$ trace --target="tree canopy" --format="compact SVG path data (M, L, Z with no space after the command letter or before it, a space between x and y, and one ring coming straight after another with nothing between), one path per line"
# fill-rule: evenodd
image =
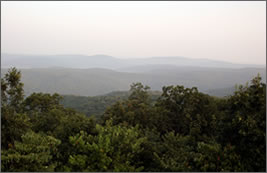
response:
M266 84L261 82L261 77L257 76L245 85L238 86L234 94L224 98L214 97L199 92L196 87L188 88L179 85L175 86L166 86L162 88L162 94L156 98L152 98L150 88L140 83L133 83L127 96L123 99L114 100L114 96L111 103L97 120L93 116L89 117L77 110L65 107L61 104L62 98L59 94L33 93L25 98L21 79L21 72L15 68L11 68L1 80L1 139L2 143L1 154L1 171L14 172L18 171L23 172L31 171L74 172L122 171L127 172L145 171L149 172L208 171L243 171L266 172Z

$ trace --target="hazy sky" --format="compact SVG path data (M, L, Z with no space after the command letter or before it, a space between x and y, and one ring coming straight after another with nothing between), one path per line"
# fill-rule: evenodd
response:
M204 1L178 2L137 1L119 2L103 2L74 2L62 1L54 2L50 1L28 2L23 2L1 2L1 43L2 53L27 54L83 54L88 55L101 54L105 54L120 58L163 56L181 56L193 58L203 58L221 60L239 63L266 64L266 1L261 1L255 2L249 1L237 2L224 2L220 1L214 2Z

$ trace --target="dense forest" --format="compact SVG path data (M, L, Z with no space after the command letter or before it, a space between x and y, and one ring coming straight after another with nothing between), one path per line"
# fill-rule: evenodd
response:
M123 99L115 99L107 100L102 104L108 104L95 110L101 110L105 107L104 112L96 118L71 108L64 107L62 103L62 96L58 94L34 93L25 97L21 79L22 73L15 68L11 68L1 79L1 171L11 172L16 171L24 172L29 171L80 172L84 171L88 172L143 171L161 172L198 171L257 171L266 172L266 84L261 81L261 77L258 75L245 85L240 85L233 95L221 98L210 96L198 91L197 87L189 88L180 85L174 86L164 86L160 95L153 97L149 87L139 83L133 83L128 94L122 95Z
M62 95L62 100L61 98L60 102L63 106L68 108L72 108L79 112L83 113L88 116L95 116L96 118L100 118L101 116L109 106L111 106L118 101L122 101L128 99L131 93L130 91L115 91L117 92L112 92L108 94L97 96L87 96L89 97L84 96L66 95ZM157 91L148 91L148 93L151 99L151 103L156 102L157 98L161 95L161 92Z

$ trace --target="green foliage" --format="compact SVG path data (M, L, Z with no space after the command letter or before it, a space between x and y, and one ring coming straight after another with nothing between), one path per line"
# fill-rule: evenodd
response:
M239 90L235 92L235 94L229 98L226 108L226 114L222 121L221 125L224 126L224 131L223 129L220 140L224 143L229 143L236 146L236 152L241 156L241 160L245 170L252 171L258 170L259 171L265 171L266 167L266 102L266 85L260 81L262 80L259 75L251 81L251 86L239 86Z
M31 126L30 120L27 115L23 114L19 114L11 112L2 108L1 111L1 148L4 149L8 148L8 146L12 146L13 145L15 140L21 140L21 136L29 130L30 130Z
M266 171L266 84L262 83L260 76L253 78L250 85L240 86L233 95L223 98L217 98L201 93L195 88L185 88L181 86L171 86L163 87L163 91L161 96L151 94L148 87L138 83L134 83L127 95L120 93L123 99L119 99L116 94L90 98L74 97L67 101L70 105L77 101L73 107L77 108L80 104L83 111L95 112L106 110L102 118L96 120L93 116L89 117L70 108L65 108L62 104L62 97L57 94L34 93L24 99L23 85L20 81L21 73L13 67L1 80L1 140L2 144L1 153L1 171L8 171L123 171L145 171L149 172L180 171Z
M49 94L38 93L34 93L32 94L24 100L23 104L25 111L29 111L40 112L45 112L51 109L56 106L58 107L59 106L59 102L62 98L60 95L56 94L51 95Z
M234 171L240 171L244 170L240 162L240 155L236 154L234 146L229 145L223 148L219 143L212 139L208 142L196 141L195 138L189 135L185 136L180 135L173 132L169 132L163 136L163 141L161 146L160 144L156 153L155 151L155 157L161 167L161 171L173 171L177 172L180 171L205 172Z
M130 90L131 93L128 99L124 101L118 102L111 107L107 109L103 117L104 121L109 119L113 119L113 124L120 124L134 126L138 124L141 128L148 127L153 127L153 115L155 110L154 109L151 105L151 103L150 96L148 92L149 88L148 86L144 86L140 83L133 83Z
M72 108L82 113L83 113L89 117L90 116L95 115L96 117L100 117L105 111L108 107L114 104L118 101L127 99L129 95L128 92L124 93L123 92L121 93L116 93L112 95L97 96L93 97L75 96L67 95L69 96L63 96L61 103L62 104L66 107Z
M20 111L20 105L22 102L24 97L23 82L22 84L20 80L21 76L21 72L19 71L15 68L12 68L7 71L9 72L5 74L4 78L1 79L1 87L4 87L2 88L1 89L2 94L1 92L2 100L1 98L2 104L3 106L7 105L12 108L17 112Z
M54 136L62 141L61 145L59 147L59 154L58 161L61 163L56 168L57 171L64 171L64 165L66 165L68 161L69 156L73 153L73 147L71 143L69 141L69 136L71 136L75 135L81 131L83 131L89 134L94 134L96 133L95 126L96 121L92 118L89 118L84 115L75 113L76 114L69 114L68 117L65 117L59 121L61 122L53 132L53 136Z
M24 98L23 91L23 83L20 82L21 74L17 69L13 68L12 68L7 72L9 73L5 74L4 78L1 78L1 140L2 144L1 147L4 148L8 148L8 145L13 145L15 140L20 140L21 135L22 135L27 131L30 129L31 125L29 119L27 115L21 112L21 104L23 101L23 96Z
M4 106L6 106L7 102L7 98L6 91L8 86L5 80L6 79L1 78L1 104L2 108Z
M198 92L197 88L185 88L182 86L170 86L166 87L163 87L163 94L159 99L157 104L158 116L165 116L160 118L161 122L157 123L159 125L158 129L163 132L167 132L173 130L177 133L184 135L192 135L196 137L206 136L210 136L214 135L215 130L216 126L216 116L217 108L213 98L207 95Z
M199 171L202 171L206 172L209 171L221 171L219 166L221 161L220 162L220 158L221 146L214 141L210 141L209 143L199 142L197 143L197 147L194 160L197 169L198 167Z
M141 171L148 172L157 172L162 171L162 170L156 158L155 157L154 153L158 151L159 147L158 146L162 144L162 141L159 132L155 131L157 130L155 129L146 128L141 130L142 132L142 136L147 138L147 139L142 145L144 149L143 148L142 152L137 155L136 156L135 162L139 165L144 167L144 170Z
M55 155L57 151L57 147L60 143L60 141L52 137L34 133L35 132L28 132L22 136L22 142L15 142L14 146L11 147L7 150L1 150L1 163L2 161L1 171L17 172L21 172L26 171L24 172L47 171L53 171L57 163L51 162L53 155Z
M134 83L132 84L130 89L131 95L129 96L129 100L138 101L143 101L144 103L148 103L149 99L148 89L149 91L150 87L146 86L143 86L140 82L138 83Z
M31 121L33 125L32 129L36 132L40 132L45 133L54 137L62 141L59 147L58 152L58 156L56 160L58 163L55 169L57 171L61 171L64 169L64 165L68 162L68 158L72 150L72 146L69 142L69 136L74 135L83 130L89 133L93 133L95 126L95 121L93 118L89 118L82 114L80 114L71 109L67 109L60 105L59 102L61 98L58 94L51 95L49 94L35 93L30 96L26 98L23 104L24 106L24 110L30 115Z
M166 134L163 137L162 145L160 146L159 144L158 150L155 154L155 156L157 160L161 167L161 170L165 172L170 172L175 171L173 172L186 171L194 171L194 168L192 164L193 160L195 157L195 153L193 152L193 148L192 144L193 142L191 137L189 136L182 136L178 134L176 136L174 132L170 132Z
M219 162L220 160L220 171L231 172L241 172L245 170L245 169L241 162L241 156L237 153L236 153L235 149L236 147L229 144L228 144L221 149L221 153L220 157L218 157Z
M97 119L102 117L101 116L104 114L105 110L111 107L119 101L123 101L127 100L131 93L131 91L120 91L116 92L112 92L108 94L104 95L88 97L84 96L64 95L62 100L60 102L64 107L71 108L75 109L75 110L88 116L88 117L94 115ZM153 104L153 102L155 102L160 95L161 93L158 91L148 91L149 96Z
M118 126L111 126L111 122L109 120L104 128L102 125L96 125L97 135L89 135L82 131L77 136L70 137L70 141L76 150L76 154L71 155L69 158L70 171L75 171L116 171L140 171L144 168L135 166L135 162L133 160L136 154L140 153L143 149L141 145L146 139L142 137L140 137L139 132L137 127L133 128L129 128Z

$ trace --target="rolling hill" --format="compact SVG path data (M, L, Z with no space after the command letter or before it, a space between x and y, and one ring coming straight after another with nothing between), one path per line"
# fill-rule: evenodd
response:
M33 92L58 93L64 95L93 96L101 95L109 93L113 91L125 91L129 90L130 86L133 82L140 82L151 87L151 89L161 91L163 86L172 85L183 85L186 87L191 87L196 86L201 91L206 93L211 90L232 87L236 84L244 84L249 81L259 73L262 77L264 82L266 82L266 68L243 68L239 69L221 68L205 68L193 67L175 68L171 69L162 67L160 70L145 72L121 72L113 70L100 68L81 69L67 68L43 68L21 69L22 75L22 81L24 84L25 94L28 95ZM7 71L7 68L2 68L1 73L2 77Z
M174 57L153 57L143 58L121 59L106 55L95 55L91 56L81 55L19 55L2 53L1 58L2 62L1 67L7 68L13 66L20 68L43 68L54 67L77 68L85 68L83 69L92 68L104 68L122 71L130 67L138 66L151 65L172 65L182 67L182 66L199 67L229 68L243 68L247 67L260 68L265 67L264 65L244 64L236 64L228 62L211 60L207 59L196 59L178 56Z

